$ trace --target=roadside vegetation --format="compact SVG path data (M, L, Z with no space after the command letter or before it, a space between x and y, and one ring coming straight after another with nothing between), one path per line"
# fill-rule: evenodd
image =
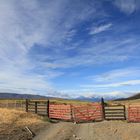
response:
M25 111L17 110L14 109L0 108L0 140L23 140L32 139L32 136L26 128L27 128L31 129L34 133L39 132L39 130L45 127L48 123L43 121L43 117L30 113L26 113Z

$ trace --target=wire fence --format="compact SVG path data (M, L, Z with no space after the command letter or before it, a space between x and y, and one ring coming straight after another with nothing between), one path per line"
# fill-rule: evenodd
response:
M7 108L16 109L20 109L25 110L25 100L0 100L0 108Z

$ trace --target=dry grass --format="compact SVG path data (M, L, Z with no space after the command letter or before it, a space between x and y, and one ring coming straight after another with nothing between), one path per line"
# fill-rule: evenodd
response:
M33 130L35 132L46 124L43 120L42 117L38 116L34 114L23 112L25 111L16 110L12 109L0 108L0 139L4 140L11 139L9 140L14 140L18 139L25 140L31 137L27 131L25 130L25 126L27 126Z
M91 103L88 101L83 101L77 100L73 100L59 99L55 99L57 100L53 99L49 101L52 103L61 104L84 104Z
M38 116L33 114L27 113L23 111L11 109L1 108L3 109L0 109L1 114L0 115L0 125L3 124L10 124L14 122L18 123L18 125L22 125L22 123L27 124L30 124L28 125L35 123L39 123L41 122L41 118ZM19 123L20 121L21 123Z

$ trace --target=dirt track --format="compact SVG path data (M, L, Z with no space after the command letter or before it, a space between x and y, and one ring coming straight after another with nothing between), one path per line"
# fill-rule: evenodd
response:
M33 139L36 140L77 140L140 140L140 124L138 123L130 123L119 121L104 121L102 122L92 123L74 124L70 122L61 122L54 124L51 125L44 130L38 135Z

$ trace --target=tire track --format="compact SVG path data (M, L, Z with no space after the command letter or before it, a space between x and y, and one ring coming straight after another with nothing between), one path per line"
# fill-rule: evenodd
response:
M34 140L55 140L53 139L58 140L70 140L70 139L72 136L76 128L76 125L72 124L74 123L68 122L59 122L61 123L51 124L51 126L47 129L46 127L46 130L45 130L39 134L39 135L34 138Z

